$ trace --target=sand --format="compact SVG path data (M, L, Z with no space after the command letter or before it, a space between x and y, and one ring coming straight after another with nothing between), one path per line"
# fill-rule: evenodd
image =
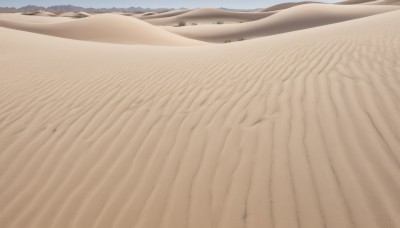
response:
M40 10L40 11L33 12L29 12L23 13L24 15L33 16L39 16L52 17L57 15L51 12L48 12Z
M39 16L35 16L23 15L19 13L0 13L0 20L4 20L16 22L36 23L50 23L65 22L73 20L71 18L61 17L57 17Z
M162 18L175 16L192 11L191 9L185 9L183 10L174 10L165 12L157 13L153 13L149 15L145 14L147 13L136 15L137 18L144 19L149 19Z
M160 17L152 18L148 19L144 18L145 21L154 25L169 26L178 26L179 22L184 21L187 25L200 24L208 24L225 23L223 24L231 23L235 23L252 21L261 19L269 16L274 14L276 12L243 12L229 11L220 9L204 8L193 10L179 14L178 15L170 16ZM152 15L153 17L158 16L156 15Z
M261 228L311 228L318 227L400 228L400 121L400 11L396 10L327 25L228 44L211 44L199 46L181 46L128 45L75 40L0 27L0 223L2 228L188 228ZM73 20L78 23L94 17Z
M368 5L400 5L400 0L348 0L341 2L340 2L336 4L347 5L351 4Z
M400 6L383 6L352 5L348 6L321 4L305 4L293 7L270 16L263 19L240 24L209 25L205 25L178 27L165 27L167 31L186 37L207 42L222 43L228 41L237 41L243 39L249 39L293 31L303 29L330 24L359 18L400 9Z
M67 13L63 13L57 16L62 17L77 18L83 18L91 16L93 16L89 13L83 12L65 12Z
M0 20L0 26L8 28L37 33L66 38L89 41L122 44L177 45L175 46L185 45L201 45L206 43L200 41L189 39L166 31L135 18L114 14L100 14L76 20L58 23L40 23L19 22L12 20Z
M399 7L400 3L400 0L374 0L376 1L371 1L363 3L360 4L367 5L398 5Z
M315 3L319 3L321 2L306 1L303 1L299 2L291 2L283 3L275 5L272 6L261 10L259 11L264 12L277 11L287 9L296 6L306 4Z

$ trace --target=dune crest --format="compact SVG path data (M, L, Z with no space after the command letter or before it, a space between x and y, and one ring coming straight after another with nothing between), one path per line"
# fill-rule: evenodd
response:
M23 15L32 16L43 16L52 17L57 16L54 13L50 12L48 12L40 10L41 11L29 12L23 13Z
M175 10L164 12L158 13L154 13L150 15L142 14L137 15L137 18L139 18L143 20L145 19L149 19L162 18L175 16L192 11L191 9L185 9L183 10Z
M0 26L8 28L37 33L65 38L89 41L124 44L137 44L160 45L199 45L204 44L204 42L193 40L173 34L142 21L131 17L124 16L113 14L101 14L85 18L61 23L43 24L36 24L10 21L8 20L0 20Z
M318 3L322 3L320 2L307 1L303 1L301 2L291 2L283 3L275 5L272 6L264 9L260 10L262 12L266 12L282 10L290 8L296 6L305 4Z
M180 14L174 16L149 19L143 18L148 22L155 25L172 26L176 26L181 21L186 22L188 26L193 23L200 24L211 24L219 22L228 23L237 22L244 22L258 20L269 16L275 13L273 12L243 12L229 11L220 9L210 8L202 8L193 10Z
M85 12L65 12L67 13L63 13L57 16L62 17L78 18L83 18L91 16L93 16L89 13Z
M38 16L33 16L25 15L18 13L0 13L0 20L4 20L16 22L35 23L54 23L65 22L73 20L73 19L65 17L58 17Z
M236 41L242 39L248 39L272 35L320 26L360 18L400 9L398 6L378 6L356 5L343 6L341 5L315 4L304 4L284 10L263 19L242 24L212 25L191 26L183 27L166 27L166 30L185 37L203 41L221 43L225 41Z

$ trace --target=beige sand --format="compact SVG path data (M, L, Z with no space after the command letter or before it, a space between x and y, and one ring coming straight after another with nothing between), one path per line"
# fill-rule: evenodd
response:
M362 4L374 1L375 0L347 0L343 1L336 4L343 5L349 5L358 4Z
M61 17L57 17L39 16L35 16L23 15L19 13L0 13L0 20L4 20L16 22L38 23L53 23L70 21L72 20L71 18Z
M283 3L275 5L272 6L261 10L259 11L264 12L275 11L287 9L292 7L305 4L316 3L321 3L319 2L307 1L304 1L300 2L291 2Z
M63 13L57 16L62 17L78 18L83 18L91 16L91 14L86 12L65 12L67 13Z
M374 0L376 1L371 1L363 3L361 4L368 5L400 5L400 0Z
M57 15L51 12L48 12L40 10L40 11L33 12L29 12L23 13L24 15L35 16L39 16L52 17Z
M131 17L124 16L113 14L101 14L81 19L59 23L43 24L37 24L22 22L18 22L11 20L0 20L0 26L20 30L43 34L60 37L80 40L124 44L140 44L163 45L201 45L205 43L195 40L193 40L173 34L142 21Z
M241 24L207 25L176 27L166 27L166 30L185 37L210 42L222 43L228 41L237 41L241 39L249 39L309 28L369 16L381 13L400 9L400 6L375 6L355 5L343 6L339 5L317 4L306 4L290 8L263 19L251 22Z
M163 17L159 18L149 19L144 19L148 22L154 25L169 26L176 26L181 21L187 22L187 25L198 24L214 24L218 22L227 23L235 23L252 21L261 19L269 16L274 14L276 12L244 12L228 11L219 9L205 8L194 10L174 16Z
M165 12L157 13L153 13L149 15L144 14L140 14L136 15L137 18L144 19L149 19L162 18L175 16L192 11L191 9L186 9L182 10L174 10Z
M164 47L100 43L66 39L4 28L0 28L0 223L2 228L205 228L349 228L400 228L400 120L400 10L334 24L230 44L183 47Z

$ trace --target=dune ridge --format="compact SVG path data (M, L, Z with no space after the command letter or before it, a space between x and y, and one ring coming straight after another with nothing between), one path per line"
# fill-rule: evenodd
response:
M322 2L308 1L303 1L301 2L291 2L283 3L271 6L264 9L260 10L262 12L277 11L287 9L296 6L305 4L316 3L320 3Z
M92 14L85 12L65 12L67 13L63 13L57 16L62 17L78 18L82 18L92 16Z
M357 5L351 5L347 6L322 4L312 4L311 3L297 6L284 10L263 19L246 23L240 24L212 25L191 26L181 27L165 27L166 30L179 35L193 39L209 42L221 43L227 41L236 41L242 39L249 39L293 31L345 21L400 9L398 6L379 6Z
M140 20L130 17L113 14L100 14L76 20L58 23L44 24L19 22L8 20L0 20L0 26L8 28L31 32L54 36L65 38L90 41L125 44L138 44L161 45L200 45L205 44L204 42L193 40L170 33L162 29L158 28Z
M173 16L157 18L143 19L154 25L172 26L176 26L180 21L185 21L188 25L192 23L201 24L210 24L215 23L218 21L226 23L239 22L245 22L257 20L267 17L274 14L276 12L243 12L229 11L220 9L208 8L202 8L194 10Z
M70 18L62 17L58 17L38 16L31 16L25 15L18 13L0 13L0 20L4 20L16 22L36 23L50 23L65 22L73 20Z
M335 4L344 5L353 5L362 4L374 1L375 0L347 0L343 1Z
M191 9L186 9L182 10L174 10L165 12L157 13L149 15L143 14L138 15L137 17L141 19L149 19L162 18L175 16L192 11Z
M399 10L341 23L225 45L208 45L200 47L152 47L83 42L4 28L0 28L0 192L0 224L6 228L103 228L135 227L140 228L187 228L216 227L223 228L324 227L399 228L400 184L398 176L400 169L400 82L400 43Z
M371 1L363 3L361 4L370 5L400 5L400 0L374 0L376 1Z
M40 10L41 11L29 12L23 13L24 15L31 16L41 16L52 17L57 16L54 13Z

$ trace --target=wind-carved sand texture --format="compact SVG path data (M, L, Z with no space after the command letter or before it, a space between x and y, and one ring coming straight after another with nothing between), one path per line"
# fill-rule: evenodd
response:
M56 21L46 34L38 30L49 23L31 23L32 28L16 30L3 17L0 32L0 227L5 228L243 228L400 228L400 25L400 10L379 10L372 14L337 23L228 44L209 44L198 46L157 46L161 36L147 37L158 41L142 42L132 38L134 45L121 44L117 33L112 40L118 44L111 44L99 27L95 42L74 36L84 33L79 29L82 24L105 19L110 22L132 23L131 17L100 15L61 23ZM71 29L58 38L53 32L63 25ZM155 26L134 21L134 26L154 30ZM183 45L190 41L178 38L168 45ZM19 16L24 18L13 24L22 26L27 16Z

